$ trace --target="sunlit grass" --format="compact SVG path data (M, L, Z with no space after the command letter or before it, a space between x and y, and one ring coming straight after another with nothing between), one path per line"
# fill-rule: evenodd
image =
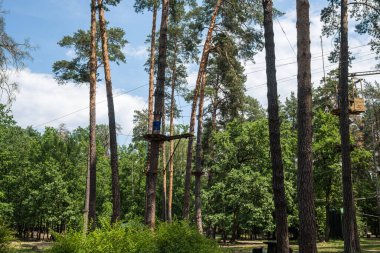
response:
M318 243L317 248L318 246L318 252L333 253L343 252L343 241L339 240L333 240L329 242L324 242ZM237 253L252 253L252 248L259 247L265 247L265 244L259 244L255 243L249 244L245 243L243 244L236 243L238 244L228 246L228 248L226 248L226 252ZM371 239L361 239L362 252L380 252L380 239L373 238ZM296 241L291 242L291 247L293 250L293 252L298 252L298 246Z

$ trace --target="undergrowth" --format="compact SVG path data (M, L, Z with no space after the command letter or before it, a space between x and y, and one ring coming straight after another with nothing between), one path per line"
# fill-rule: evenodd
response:
M65 234L57 236L57 241L49 251L51 253L143 253L218 253L222 252L217 243L204 237L196 229L185 222L176 222L171 224L165 223L159 224L154 232L153 232L143 225L135 223L129 224L104 225L85 236L80 232L76 232L72 231Z

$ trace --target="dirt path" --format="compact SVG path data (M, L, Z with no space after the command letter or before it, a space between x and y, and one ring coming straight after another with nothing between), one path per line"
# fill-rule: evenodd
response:
M51 246L53 242L47 241L15 241L11 243L11 246L16 249L16 252L41 252L45 249Z

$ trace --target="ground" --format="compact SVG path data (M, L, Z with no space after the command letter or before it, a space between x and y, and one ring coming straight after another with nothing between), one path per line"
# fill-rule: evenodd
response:
M13 242L12 243L12 247L16 249L16 252L33 252L31 253L41 252L52 245L52 242L46 241L15 241Z
M33 253L42 252L48 247L52 245L52 242L40 241L18 241L11 244L16 250L16 252L28 252ZM222 247L228 251L232 253L251 253L253 248L267 246L261 241L239 241L233 245L223 245ZM343 252L343 241L332 241L327 243L318 243L318 252L332 253L339 252ZM362 252L380 252L380 239L370 238L372 239L361 239ZM292 252L298 252L296 242L292 242L291 248L295 251Z
M236 244L223 246L225 248L229 249L233 253L251 253L253 248L260 247L265 247L266 245L261 241L238 241ZM332 253L339 252L343 252L343 241L331 241L327 243L326 242L318 243L318 252ZM361 239L362 253L369 252L375 252L380 253L380 239L372 238L370 239ZM298 252L298 247L296 242L291 242L291 247L293 250L293 252Z

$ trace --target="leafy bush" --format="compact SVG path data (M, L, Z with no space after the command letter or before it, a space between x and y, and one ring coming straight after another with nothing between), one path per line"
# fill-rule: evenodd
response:
M4 222L0 221L0 253L6 253L11 252L10 247L9 249L10 242L14 239L13 232Z
M114 226L108 225L104 225L84 237L82 233L78 232L70 232L66 235L57 237L57 241L50 250L51 253L101 253L105 252L110 253L198 253L217 253L222 252L214 241L209 240L198 233L196 229L192 227L186 222L178 222L173 224L161 223L158 227L155 233L144 226L136 223L121 225L119 224Z
M172 224L164 223L160 224L157 230L156 235L156 239L158 248L160 253L196 253L213 253L222 252L219 248L216 242L213 241L206 238L202 235L194 228L190 226L187 222L177 222Z
M56 234L54 235L57 241L56 242L50 251L56 253L82 253L86 252L84 249L85 238L83 234L84 233L74 232L69 232L68 234L62 235Z

